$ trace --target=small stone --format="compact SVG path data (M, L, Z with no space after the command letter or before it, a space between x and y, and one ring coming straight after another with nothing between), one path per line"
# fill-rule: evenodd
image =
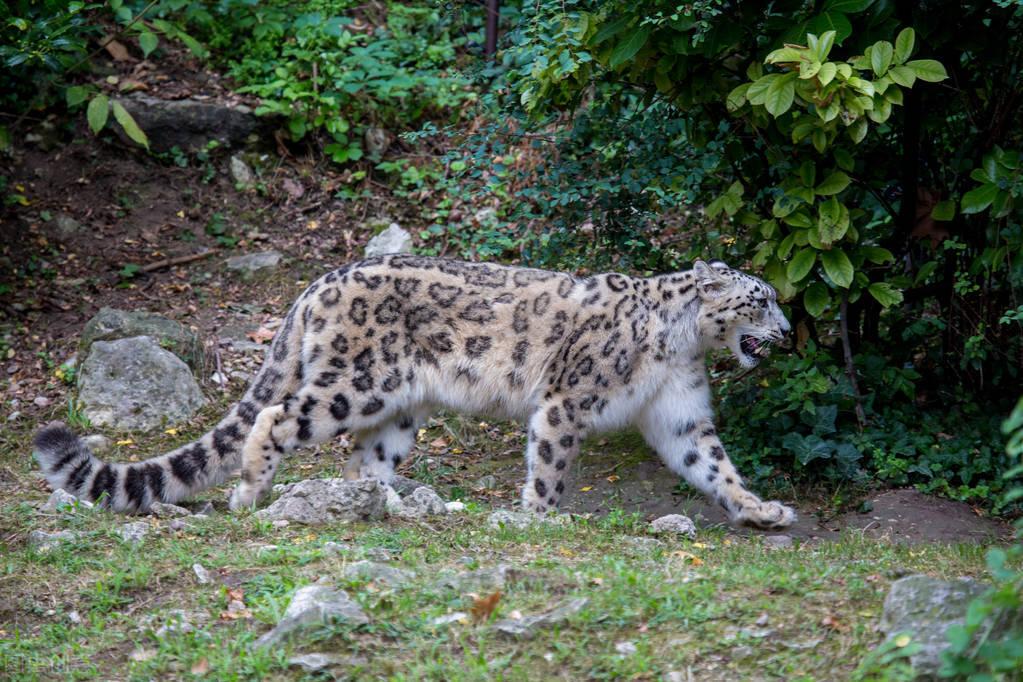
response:
M683 535L691 539L696 538L696 530L694 524L688 517L678 514L672 514L660 517L651 522L649 526L650 532L657 534L666 534Z
M20 411L15 410L10 413L7 417L7 422L13 422L20 418L22 414Z
M488 516L488 526L493 529L499 529L503 527L518 529L524 529L535 524L567 525L571 524L571 518L564 514L554 514L540 515L527 512L517 512L506 510L496 510Z
M141 543L144 538L148 535L150 528L148 524L144 522L132 522L124 524L116 531L124 541L129 542L134 545Z
M365 251L365 258L397 253L410 253L412 249L412 235L395 223L391 223L386 230L375 236L368 242Z
M68 620L73 624L77 625L82 624L83 620L80 614L75 610L73 610L67 614Z
M158 518L164 518L162 519L190 516L191 512L186 508L172 504L160 502L154 502L150 507L150 513Z
M439 627L449 625L453 623L458 623L465 624L469 622L469 615L463 612L455 612L453 613L436 617L430 620L429 624L434 627Z
M381 547L371 547L363 550L363 556L371 561L384 562L388 562L392 560L393 556L391 552L385 548Z
M54 222L60 237L67 238L75 235L80 232L82 227L81 223L66 213L59 213L54 217Z
M629 656L637 653L638 649L635 643L628 641L620 641L615 644L615 651L624 656Z
M401 505L394 514L403 518L416 519L428 516L447 514L447 510L444 502L434 490L428 486L420 486L414 490L412 494L404 498Z
M156 649L142 648L134 649L129 656L133 662L144 662L153 659L157 654Z
M791 548L793 545L793 538L788 535L780 534L778 535L771 535L763 536L762 541L767 548L774 549L782 549Z
M382 519L385 515L386 486L373 479L349 481L341 479L311 479L292 484L269 506L255 513L255 517L272 520L286 520L311 525L344 523Z
M239 155L235 155L230 158L229 167L230 173L235 183L245 189L250 188L255 185L256 178L252 170L246 162Z
M190 525L181 518L175 518L170 520L168 526L171 530L175 532L179 532L184 530Z
M211 516L215 513L215 509L213 505L210 501L206 501L201 508L194 512L192 516L198 516L203 515L207 517Z
M33 399L33 404L38 407L43 408L47 407L51 404L51 400L44 396L40 395Z
M244 278L268 273L277 269L283 258L280 251L272 250L270 251L260 252L236 256L226 259L225 264L228 269L240 273Z
M516 578L520 577L509 565L500 564L492 568L483 568L447 576L441 580L441 585L462 593L476 593L491 592L505 588L506 584Z
M489 474L478 478L473 485L474 490L489 490L496 489L498 486L496 476Z
M65 542L71 542L80 539L80 533L68 530L64 530L53 533L49 533L44 531L36 530L30 532L28 538L28 546L42 553L48 552L56 548Z
M654 538L638 536L624 538L624 542L629 546L635 550L642 553L650 553L662 547L664 543Z
M278 529L286 528L290 525L290 521L286 519L279 519L272 522L272 527Z
M352 563L346 566L342 575L349 580L361 580L367 582L371 582L392 587L398 587L414 579L416 573L377 562L364 560Z
M209 584L212 580L208 570L199 563L192 564L192 569L196 576L197 582L202 585Z
M445 503L446 510L450 513L461 512L465 510L465 504L460 501L456 500Z
M665 676L665 682L686 682L686 676L682 672L678 671L669 671Z
M288 659L289 666L298 667L306 672L313 673L322 671L332 666L344 663L346 659L334 654L314 652L305 654L295 655Z
M523 617L519 619L503 619L494 624L493 628L504 634L517 638L529 639L544 627L562 622L579 613L590 601L586 598L576 598L547 612L537 615Z
M259 638L255 643L256 647L274 646L307 628L319 626L330 621L339 620L356 625L368 623L369 619L359 605L350 598L346 592L319 585L311 585L297 589L282 619L276 627Z
M41 511L47 512L66 511L72 511L93 508L93 503L86 500L82 500L62 489L58 489L53 491L45 504L41 507Z
M346 553L351 551L351 546L345 543L341 543L332 541L327 541L321 546L322 551L327 554L339 554Z
M100 454L110 449L112 445L112 441L108 438L100 434L90 434L92 435L85 436L81 439L84 445L94 454Z

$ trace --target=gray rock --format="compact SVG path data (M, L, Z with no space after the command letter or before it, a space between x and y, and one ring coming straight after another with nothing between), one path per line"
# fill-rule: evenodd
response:
M81 223L66 213L58 213L54 219L54 223L60 236L64 238L69 238L81 232L82 227Z
M434 490L428 486L419 486L414 489L411 494L401 499L393 489L388 490L387 510L389 514L408 519L417 519L429 516L446 514L448 510L444 502Z
M293 484L271 505L254 515L272 521L285 520L314 525L318 524L339 523L381 519L385 516L386 486L373 479L350 481L339 479L311 479Z
M496 510L489 515L487 525L494 530L504 527L523 529L535 524L546 524L562 526L571 524L571 519L568 515L554 514L541 515L528 512L518 512L507 510Z
M386 498L385 501L385 507L388 514L395 516L401 516L404 511L404 503L398 492L392 486L386 486L385 491Z
M762 541L765 546L771 549L782 549L791 548L793 545L793 539L790 535L779 534L777 535L768 535L762 537Z
M192 569L196 577L198 583L203 585L208 584L212 581L209 571L199 563L192 564Z
M496 477L491 474L483 476L476 480L476 481L473 485L474 490L489 490L496 489L498 485Z
M274 250L261 252L231 257L225 261L227 268L238 273L244 277L251 277L264 275L276 270L282 259L282 254Z
M110 426L117 429L148 431L164 425L183 421L193 416L205 402L202 392L188 368L178 357L160 347L152 338L143 336L109 341L98 341L94 343L82 368L79 384L79 400L84 414L96 425Z
M526 639L531 638L544 628L564 621L580 612L590 601L586 598L576 598L545 613L531 616L526 616L520 619L504 619L496 622L493 627L498 631L512 637Z
M261 636L255 643L256 647L274 646L308 628L338 620L357 625L368 623L369 619L359 605L350 598L346 592L321 585L311 585L297 589L282 619L275 628Z
M7 422L13 422L20 418L22 413L16 410L10 413L7 417Z
M402 497L405 497L412 494L417 489L423 487L430 487L411 478L398 475L394 475L389 485Z
M118 535L125 541L135 545L140 544L148 534L150 530L149 524L143 522L130 522L123 525L117 529Z
M64 530L53 533L49 533L41 530L34 530L29 533L28 540L28 546L42 553L50 551L58 547L63 543L76 541L81 537L80 533L68 530Z
M198 624L203 624L209 619L205 612L191 612L180 609L172 609L161 613L141 617L139 628L143 631L152 631L156 638L161 639L169 634L176 633L187 633L195 630Z
M37 407L43 408L47 407L51 404L51 400L48 397L39 395L33 399L33 404Z
M664 534L683 535L691 539L695 538L696 534L696 530L694 524L688 517L678 514L670 514L658 518L651 522L649 528L651 533L658 534Z
M314 673L322 671L330 667L347 663L346 659L341 656L334 654L315 652L292 656L288 661L289 666L300 668L306 672Z
M350 544L328 541L321 546L322 551L326 554L342 554L350 552L352 548Z
M410 253L412 248L412 236L396 223L391 223L387 229L373 237L367 244L365 251L365 258L396 253Z
M941 663L941 654L949 645L945 634L951 625L964 623L969 603L988 589L989 585L967 578L947 581L924 575L910 575L893 583L886 598L879 628L886 634L886 640L890 641L902 634L910 635L913 641L921 646L920 650L909 658L918 678L935 676ZM995 639L998 633L1013 627L1023 627L1023 612L1005 613L995 617L989 639Z
M81 439L83 443L92 453L99 454L107 451L111 448L112 444L110 439L100 434L93 434L82 437Z
M634 550L640 553L651 553L664 546L662 542L654 538L646 537L628 537L624 538L623 542Z
M225 145L232 146L243 142L260 128L260 121L249 107L242 105L231 106L213 101L198 101L190 99L174 100L162 100L139 93L119 99L148 137L153 151L165 152L176 146L185 151L194 152L203 149L209 141L216 140Z
M229 170L232 178L236 184L245 188L249 188L255 185L256 179L255 175L247 163L239 155L234 155L230 158L229 165Z
M377 127L368 127L364 134L364 142L369 155L374 158L378 158L385 153L393 140L393 135L385 129Z
M458 500L455 500L444 503L447 512L452 513L456 513L460 512L465 511L466 507L462 501Z
M441 586L463 593L476 592L491 592L503 588L517 577L517 573L510 565L500 564L490 568L481 568L476 570L463 572L443 577L440 582Z
M362 555L367 559L371 561L382 562L390 562L393 558L392 553L384 547L371 547L363 550Z
M635 654L638 652L638 648L634 642L630 641L620 641L615 644L615 651L619 654L625 656L630 656Z
M153 502L150 507L150 513L159 518L176 518L190 516L191 512L187 509L173 504L158 502Z
M469 623L469 615L464 612L455 612L433 618L429 621L429 625L433 627L440 627L449 625L457 622L460 623Z
M180 323L157 314L145 311L127 311L105 307L86 323L82 332L80 346L84 354L95 341L108 341L143 336L147 336L156 340L161 347L172 352L195 369L202 368L204 361L203 345L197 332Z
M53 491L45 504L41 507L41 511L48 512L72 511L93 508L94 504L86 500L82 500L62 489L58 489Z
M343 577L352 580L361 580L367 582L371 582L392 587L398 587L407 583L416 577L414 572L377 562L364 560L351 563L344 567Z

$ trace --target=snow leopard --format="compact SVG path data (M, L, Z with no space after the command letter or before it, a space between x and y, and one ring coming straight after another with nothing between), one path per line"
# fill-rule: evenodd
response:
M715 427L706 359L711 349L729 349L743 367L753 367L791 330L772 285L718 261L696 261L690 269L647 277L615 273L582 276L530 268L395 253L347 264L311 283L290 308L266 354L265 362L242 398L214 428L194 442L138 463L102 463L64 424L52 423L36 434L35 453L50 485L123 512L144 512L155 502L177 502L241 472L230 498L230 509L251 508L267 495L284 454L350 434L354 448L343 469L346 479L372 478L387 483L414 446L420 425L439 410L523 421L526 427L526 475L520 498L524 508L539 513L557 510L566 493L566 477L587 435L630 426L637 428L666 466L724 509L732 523L766 529L784 529L797 518L793 509L777 501L764 501L748 489L727 455Z

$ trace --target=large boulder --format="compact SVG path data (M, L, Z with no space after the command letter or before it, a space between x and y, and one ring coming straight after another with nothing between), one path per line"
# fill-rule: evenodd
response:
M148 311L128 311L105 307L86 323L81 336L80 347L84 355L95 341L107 341L142 336L147 336L157 340L162 347L172 352L196 370L202 368L203 360L203 345L197 332L178 322Z
M285 487L280 497L268 507L257 512L255 516L273 521L283 520L313 525L340 523L383 519L386 514L386 486L373 479L348 480L336 479L313 479L301 481Z
M164 100L140 94L119 99L148 137L153 151L165 152L176 146L184 151L193 152L203 149L209 141L216 140L227 146L239 145L260 128L260 121L251 109L244 105L229 106L219 102L188 99L176 100Z
M924 575L912 575L893 582L885 601L880 628L886 635L886 641L891 641L902 635L910 635L911 641L920 645L920 649L909 657L918 679L929 679L935 677L941 663L941 653L949 647L947 632L950 626L964 623L967 610L971 601L985 592L990 586L972 579L964 578L948 581ZM997 616L989 638L993 639L1013 625L1017 627L1023 626L1023 614Z
M83 412L94 425L110 427L121 430L149 431L167 424L179 423L192 417L206 403L202 393L187 365L172 353L164 349L151 337L140 336L110 341L98 341L93 343L88 356L83 364L79 380L79 403Z

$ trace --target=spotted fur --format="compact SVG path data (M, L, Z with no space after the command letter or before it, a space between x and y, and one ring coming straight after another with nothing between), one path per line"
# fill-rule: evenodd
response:
M558 507L566 488L565 478L586 435L635 424L668 467L722 505L733 522L780 529L795 520L792 510L776 502L764 502L745 488L715 432L704 357L709 348L730 348L744 366L754 366L768 344L790 331L771 286L721 263L697 262L691 270L648 278L611 274L581 278L554 272L395 254L343 266L312 284L291 308L260 371L245 396L215 428L199 440L160 457L136 464L101 464L64 425L51 425L37 434L36 454L51 485L124 511L143 511L156 501L176 501L219 482L241 466L241 481L232 494L231 508L250 507L269 491L282 456L296 448L322 443L350 431L356 444L344 471L347 478L369 477L389 481L414 444L419 423L440 408L527 421L527 476L521 495L526 508L541 513Z

